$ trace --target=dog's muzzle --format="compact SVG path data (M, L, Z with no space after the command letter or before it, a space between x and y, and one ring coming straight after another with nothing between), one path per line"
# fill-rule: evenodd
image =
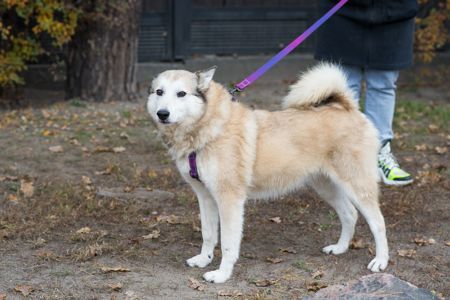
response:
M158 110L157 113L158 118L162 121L166 121L168 118L170 114L170 112L169 111L165 109L160 109L162 110Z

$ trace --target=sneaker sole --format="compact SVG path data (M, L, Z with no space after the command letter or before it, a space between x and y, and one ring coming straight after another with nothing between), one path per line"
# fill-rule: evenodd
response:
M413 179L408 180L400 181L389 180L385 175L383 171L379 168L378 167L379 174L382 180L385 185L398 186L402 186L411 184L413 181Z

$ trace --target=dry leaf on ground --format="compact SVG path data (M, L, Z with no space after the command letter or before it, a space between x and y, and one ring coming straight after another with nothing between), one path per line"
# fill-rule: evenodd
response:
M243 293L237 290L232 291L224 290L220 290L217 295L223 297L239 297L243 296Z
M268 257L267 256L266 261L270 262L274 264L277 264L283 262L284 260L280 258L276 258Z
M130 272L130 269L122 267L114 267L102 266L101 269L101 271L105 273L118 272Z
M201 283L197 280L191 277L188 278L189 282L189 287L195 290L202 291L205 289L206 285Z
M323 271L319 270L316 271L311 274L312 278L317 279L323 277L324 273Z
M17 195L13 194L9 194L7 197L7 200L13 202L18 202L18 200Z
M281 218L279 217L274 217L269 219L270 221L278 224L281 223Z
M360 239L353 239L351 242L349 247L352 249L362 249L366 247L366 245L363 240L363 239L358 238Z
M279 280L271 279L259 279L261 280L257 280L253 281L254 284L259 287L266 287L277 283L278 281Z
M13 289L17 292L20 293L24 296L26 297L30 295L34 290L34 288L32 286L28 285L18 285Z
M91 232L91 228L89 227L84 227L76 231L77 234L86 234Z
M55 146L52 146L48 148L50 152L56 153L60 153L63 152L63 147L59 145Z
M279 248L279 251L282 252L288 253L295 254L298 252L292 248Z
M421 144L415 145L415 149L418 151L423 151L427 150L428 147L427 144L423 144L425 143Z
M416 250L412 249L401 249L397 251L398 255L402 257L413 258L415 256L416 252Z
M423 246L435 244L437 242L434 239L430 238L431 239L421 238L416 238L412 241L415 243L420 246Z
M92 183L92 181L90 177L86 176L83 175L81 179L82 183L85 185L91 185Z
M157 239L160 235L160 230L156 230L158 229L154 230L150 233L150 234L142 236L143 239Z
M121 146L119 147L115 147L112 149L114 153L120 153L125 151L126 149L125 147Z
M0 300L6 300L7 298L6 299L6 294L0 294Z
M109 286L107 287L109 287L114 291L118 291L122 289L123 285L120 283L111 283L107 285Z
M307 286L307 290L310 291L316 292L321 289L327 287L327 285L323 283L315 281L310 283Z
M172 214L173 215L160 215L156 217L156 221L159 222L165 222L173 225L174 224L181 224L180 217Z
M437 146L433 149L435 149L436 153L441 154L443 154L447 153L448 149L447 147L441 147Z
M30 180L22 179L20 182L20 190L26 198L29 198L33 196L34 192L34 185L32 181Z

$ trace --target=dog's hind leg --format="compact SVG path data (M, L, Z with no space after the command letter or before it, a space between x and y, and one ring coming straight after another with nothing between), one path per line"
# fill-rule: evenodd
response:
M340 254L345 252L348 250L349 244L354 234L358 214L355 208L344 191L333 182L326 176L319 176L312 179L309 185L316 191L318 195L335 209L340 220L342 227L341 233L338 242L335 244L324 247L322 251L328 254Z
M387 267L389 258L388 244L387 242L385 224L384 219L379 206L378 197L378 188L377 184L374 180L370 182L365 182L362 177L355 177L353 181L350 183L348 191L350 198L352 202L358 210L364 217L370 228L375 240L376 248L376 256L369 264L367 268L374 272L379 272L383 270Z
M218 197L217 201L219 210L222 258L219 269L205 273L203 276L206 281L217 283L223 283L231 276L235 262L236 262L239 256L240 245L242 237L244 214L244 209L245 197L232 197L228 195L226 196Z
M191 267L198 267L203 268L210 264L214 255L214 249L218 241L218 227L219 217L217 205L215 201L207 189L200 183L194 182L192 186L197 196L199 204L200 210L201 223L203 243L201 249L201 253L187 260L186 263Z

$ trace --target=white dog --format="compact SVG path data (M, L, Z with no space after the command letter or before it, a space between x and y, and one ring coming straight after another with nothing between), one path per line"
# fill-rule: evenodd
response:
M179 70L164 71L153 80L147 105L148 110L184 179L189 182L198 197L201 218L203 243L201 253L187 260L187 265L204 268L212 261L220 224L222 259L219 269L204 274L205 280L218 283L223 282L230 278L234 265L238 258L243 226L244 206L247 198L273 198L295 190L305 185L311 186L321 197L335 209L342 224L342 232L337 243L323 248L324 253L340 254L346 251L354 233L358 209L368 223L376 241L376 257L367 265L370 270L378 272L386 268L388 263L388 248L383 217L379 208L378 191L377 155L379 148L376 130L355 105L343 74L338 67L328 64L320 64L302 76L284 99L282 110L273 112L253 110L231 100L231 96L225 88L212 80L215 69L195 73ZM193 178L190 174L198 173L199 178Z

